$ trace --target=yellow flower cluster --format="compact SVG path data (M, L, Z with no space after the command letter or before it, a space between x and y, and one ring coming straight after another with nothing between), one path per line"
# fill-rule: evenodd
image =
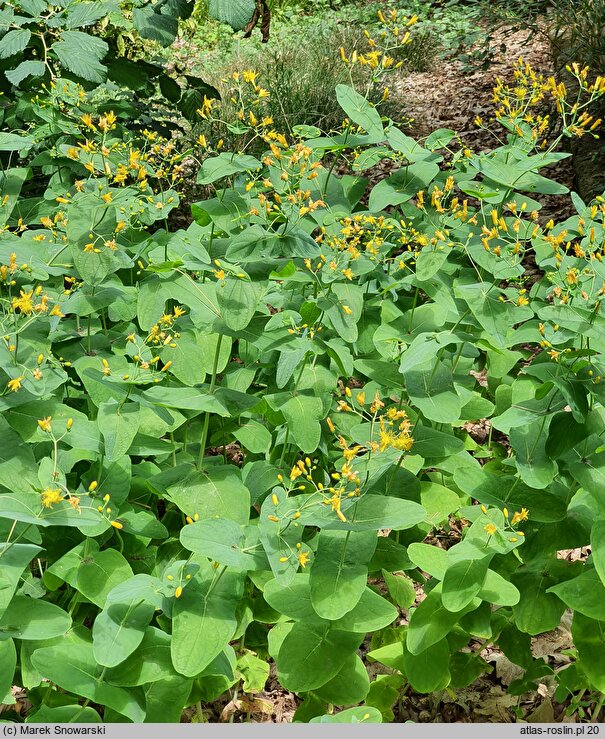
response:
M553 100L557 112L561 118L565 135L580 137L588 133L598 138L594 132L601 123L601 119L596 119L586 110L605 93L605 78L598 76L593 83L589 81L589 67L581 67L576 63L567 67L567 71L575 78L579 91L570 96L565 83L557 80L552 76L545 80L543 76L535 72L530 65L519 58L515 65L514 72L515 82L514 86L507 85L498 77L492 100L496 106L495 117L507 128L515 133L521 138L529 138L535 143L542 137L541 147L546 149L547 141L543 137L549 129L550 123L549 116L540 114L537 110L546 95ZM475 122L482 127L484 125L479 117Z
M22 383L29 374L35 382L43 379L43 373L40 366L45 362L45 358L43 354L38 355L33 368L18 364L17 349L16 339L7 334L3 338L9 352L13 353L15 364L18 366L20 374L7 382L7 391L14 392L18 392L22 387ZM63 363L64 367L70 363Z
M61 310L59 304L56 304L51 308L49 304L50 297L43 293L43 288L40 286L29 290L21 289L18 297L13 297L11 303L11 307L14 313L24 316L30 316L34 314L48 313L48 315L62 318L64 315Z
M502 511L504 515L505 521L504 533L509 533L509 542L516 543L521 538L525 536L524 532L515 528L518 523L528 520L529 516L529 511L523 506L519 512L515 512L511 518L508 510L505 506ZM491 521L484 526L484 529L490 537L498 533L499 528ZM488 515L488 508L484 505L480 505L481 511L484 515Z
M361 391L356 394L353 401L353 394L349 387L344 388L345 399L337 400L337 411L355 413L360 416L361 420L370 422L370 440L367 445L356 445L349 448L343 436L338 436L340 446L343 450L343 455L348 462L360 454L370 453L374 454L381 453L390 448L403 452L409 452L413 445L412 426L405 411L399 407L391 406L384 412L385 405L377 390L368 408L365 392ZM327 421L330 431L335 432L335 426L329 417Z
M412 42L410 28L418 22L418 16L401 16L396 9L385 12L378 10L379 29L378 33L371 35L369 31L364 31L367 48L359 53L356 49L349 53L341 46L339 52L342 62L349 68L357 66L369 70L372 84L377 84L387 74L401 67L402 62L395 59L403 48ZM385 87L383 93L383 101L388 98L388 87Z
M349 261L354 261L363 256L373 261L383 258L393 247L387 242L396 230L396 225L394 221L381 216L355 214L351 217L347 217L339 221L340 229L337 234L330 234L323 227L316 241L333 253L328 259L323 253L320 258L329 268L332 272L339 271L349 280L353 280L353 274L349 266Z
M115 529L120 530L123 528L123 524L119 520L112 518L113 509L109 505L111 498L110 494L105 494L102 499L102 505L97 506L97 509L101 514ZM98 485L97 481L93 481L89 487L89 493L94 493Z

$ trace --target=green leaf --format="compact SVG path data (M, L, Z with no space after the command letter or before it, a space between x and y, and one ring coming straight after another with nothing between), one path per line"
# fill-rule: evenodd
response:
M456 131L445 128L440 128L431 133L425 140L425 144L426 148L432 151L438 149L447 147L448 145L456 135Z
M366 587L360 599L355 607L341 618L336 621L332 622L334 628L359 633L378 631L393 623L398 617L397 609L383 597L379 595L370 588Z
M156 12L153 6L138 8L134 8L132 17L134 24L140 35L144 38L156 41L161 45L165 47L169 46L174 40L178 31L178 19L162 13Z
M407 635L407 647L411 654L419 654L445 637L464 614L473 610L479 606L480 602L476 597L467 606L460 611L454 612L447 610L441 600L441 588L439 584L430 592L425 600L421 602L411 617L409 629Z
M11 601L24 569L41 550L41 547L35 546L30 544L8 543L10 544L0 544L0 619ZM0 694L4 695L1 690Z
M284 688L299 693L319 688L335 677L346 661L355 651L363 639L363 634L335 630L328 625L299 623L294 624L282 643L276 658L277 669L280 682Z
M590 540L592 553L592 560L603 585L605 585L605 521L596 521L593 525L591 531L591 536Z
M107 43L99 38L80 31L66 30L61 33L60 40L51 45L51 49L65 68L77 76L91 82L101 83L104 79L107 68L99 62L107 53L109 48Z
M256 693L260 692L264 689L269 676L270 664L265 660L260 659L251 652L246 652L237 660L237 669L242 678L242 688L245 693Z
M591 686L602 693L605 692L605 622L593 620L579 613L574 613L572 628L573 643L578 651L578 666L588 679Z
M352 705L362 702L369 692L370 684L368 673L363 661L357 654L352 654L345 662L335 677L314 692L325 702L340 706Z
M520 599L520 594L518 589L510 582L501 575L493 570L488 569L482 586L478 594L479 599L496 605L509 606L516 606Z
M448 564L447 552L439 547L425 543L415 542L408 546L408 555L413 563L421 570L438 579L443 581Z
M605 621L605 588L596 570L585 570L577 577L571 578L549 588L545 593L554 593L572 610L594 620Z
M67 28L72 29L84 27L92 25L105 16L113 9L113 3L96 0L95 2L81 2L69 5L67 15Z
M212 519L199 521L181 529L180 540L185 548L195 553L201 554L218 563L225 566L230 566L243 571L267 568L267 561L258 538L258 527L253 526L243 527L234 521L227 519Z
M188 332L183 332L176 343L175 347L167 346L162 349L161 356L163 363L172 362L170 369L170 374L177 378L180 382L190 387L204 383L206 376L205 366L207 359L207 354L203 347L197 342L195 334Z
M122 554L116 550L110 549L90 552L90 542L87 541L89 554L85 553L85 545L83 544L71 551L50 568L51 573L59 577L76 589L86 598L102 609L111 590L125 580L129 579L133 574L129 564Z
M352 88L346 85L340 84L336 86L336 97L339 104L350 120L365 130L373 140L378 141L384 138L384 132L379 113L367 100Z
M516 626L520 631L533 635L539 634L554 629L559 625L561 617L565 609L565 605L562 600L553 593L547 592L551 585L557 584L557 579L550 572L553 566L543 566L543 571L533 572L520 572L512 579L521 596L519 603L512 609Z
M241 172L250 172L258 170L262 167L261 162L252 156L222 153L215 157L209 157L203 163L198 173L197 180L198 184L206 185L211 184L219 180ZM210 204L208 200L204 202L196 204L202 208L207 209ZM245 208L245 202L240 198L234 202L241 202ZM243 209L240 215L243 215L247 212ZM199 221L194 210L194 217Z
M27 29L17 29L7 32L0 40L0 59L5 59L19 53L24 50L27 46L31 37L31 32Z
M108 594L104 610L96 616L92 629L93 643L93 652L96 660L99 664L109 667L115 667L129 657L142 642L146 629L156 609L162 607L162 600L159 595L162 585L160 580L141 573L113 588Z
M226 324L230 328L235 331L240 331L248 326L254 316L260 293L257 285L245 279L234 277L228 277L224 280L218 282L217 289L217 300Z
M548 417L511 429L509 435L511 446L516 454L515 460L520 478L531 488L544 489L549 486L557 472L557 464L547 453L545 448L548 437L548 427L552 417Z
M437 163L425 161L419 161L397 171L374 186L370 194L369 209L373 212L379 212L392 205L397 205L407 202L419 191L424 189L436 176L440 172Z
M143 638L137 649L129 656L128 660L116 667L107 671L107 680L113 685L124 687L134 687L159 681L177 675L172 664L171 655L171 636L165 632L157 628L149 626L145 630Z
M387 139L390 146L396 151L404 155L407 160L412 163L432 157L432 153L419 144L412 138L403 133L401 130L391 125L387 131Z
M307 496L298 496L301 500L301 508L302 514L299 520L302 524L328 529L335 529L355 531L377 531L384 528L399 530L410 528L424 520L426 513L425 509L416 502L376 495L366 494L358 499L346 499L341 505L341 509L347 519L346 522L341 521L331 509L327 506L305 508L302 504L302 499Z
M241 524L248 523L250 512L250 495L248 489L241 481L241 472L232 466L226 466L217 468L212 468L205 472L191 471L183 476L179 482L169 486L167 490L167 496L187 515L191 517L197 514L206 519L217 517L230 519Z
M514 337L513 326L533 318L533 311L528 307L512 305L508 302L500 302L500 292L490 283L483 282L469 285L456 284L454 288L454 296L463 298L479 323L491 337L489 341L499 347L507 347L514 344Z
M4 697L8 695L12 686L14 683L17 660L17 653L14 643L12 639L0 641L0 696Z
M320 533L318 547L310 574L311 601L315 610L320 617L330 620L339 619L354 608L359 601L366 587L368 570L367 565L376 547L376 536L374 532L329 531L325 530Z
M208 392L206 388L189 388L154 386L142 393L142 398L151 404L169 408L176 408L185 410L206 411L225 417L231 416L228 410L215 395Z
M407 650L404 651L403 666L405 674L414 690L420 693L432 693L445 688L450 682L449 662L450 658L450 649L446 639L442 639L418 654L413 654Z
M37 640L48 639L65 634L71 626L71 618L69 614L54 604L49 602L24 596L14 596L0 620L0 640L14 638L25 640Z
M127 452L139 429L140 422L139 403L130 401L121 404L114 400L103 403L99 406L97 420L98 426L104 440L105 458L108 462L112 462L124 456Z
M238 440L243 447L254 454L264 454L268 453L272 442L272 436L269 430L262 424L254 420L250 420L233 432L234 437Z
M21 82L29 76L37 77L44 76L46 69L44 62L35 60L28 60L20 63L15 69L5 71L6 78L15 86L19 86ZM0 134L0 147L2 147L2 142L1 144L3 134Z
M52 526L68 526L83 529L98 527L102 519L97 509L98 502L86 496L81 498L78 511L65 500L48 508L41 506L41 498L39 493L0 493L0 518L6 518L45 527Z
M321 435L321 427L319 421L324 418L323 404L321 398L311 395L296 394L280 407L295 442L305 454L312 454L318 447Z
M103 679L106 669L97 663L94 657L92 643L80 640L74 644L66 644L38 649L33 654L32 661L37 670L52 682L66 690L89 699L97 704L111 708L134 722L142 722L145 716L143 692L135 688L122 688L111 685Z
M35 711L27 716L26 723L70 723L77 720L80 723L102 723L102 719L94 709L88 706L84 707L76 703L72 705L50 707L43 704Z
M485 556L481 559L464 559L449 565L444 575L441 598L444 607L453 612L459 612L469 605L482 588L488 568L489 558Z
M255 0L209 0L208 7L208 11L209 15L218 20L231 26L234 30L238 31L244 29L252 17L256 7Z
M383 569L382 574L390 596L401 608L406 609L413 605L416 597L416 592L412 580L405 575L393 574Z
M348 709L334 714L328 714L310 719L309 723L348 723L352 724L363 723L382 723L382 716L379 710L370 706L363 706Z
M182 717L183 707L186 705L194 683L192 679L187 679L180 676L171 676L145 687L146 714L145 723L179 723Z
M210 588L218 574L209 564L202 574L198 573L183 591L182 596L176 600L173 609L171 654L174 667L180 674L193 677L199 674L228 645L234 634L237 624L236 611L241 589L241 580L238 574L226 570L219 583Z
M428 419L440 423L452 423L459 420L462 406L460 399L453 384L453 377L451 371L442 361L436 361L415 368L405 374L406 386L410 399Z

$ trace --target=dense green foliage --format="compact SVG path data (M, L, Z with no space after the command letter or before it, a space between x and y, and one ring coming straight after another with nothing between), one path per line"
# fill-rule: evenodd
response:
M297 721L390 721L400 692L430 693L467 686L491 668L471 644L496 644L524 673L509 689L518 696L547 675L556 681L559 700L580 692L597 703L605 689L605 568L603 330L605 207L602 197L587 205L571 193L577 214L560 223L540 223L541 196L568 192L541 171L567 156L555 150L562 137L592 134L589 106L605 93L605 82L576 67L571 70L581 91L579 99L519 61L513 88L496 83L493 128L501 142L491 151L474 153L449 129L416 142L349 84L338 84L334 94L345 121L336 132L301 124L284 133L275 129L262 80L250 69L231 77L239 87L234 121L216 121L217 101L202 95L199 146L186 152L151 128L140 129L107 90L86 90L72 75L86 76L54 48L47 84L35 96L12 87L0 137L0 323L0 702L11 703L11 685L25 686L32 708L25 721L178 722L185 707L196 706L199 721L205 705L231 690L250 707L266 683L273 660L279 683L301 699ZM379 19L388 41L369 35L366 52L340 51L351 81L360 66L366 75L365 94L383 85L415 22L389 14ZM558 672L531 652L531 638L557 627L566 608L573 612L573 662ZM178 231L168 226L191 168L210 196L192 205L193 224ZM243 141L261 143L262 154L223 150L211 130L224 125ZM560 136L547 142L546 100L558 109ZM393 171L371 187L363 173L385 159ZM592 546L586 561L570 562L556 557L560 550ZM539 267L535 282L525 273L529 258ZM370 682L367 661L385 666ZM490 429L482 440L474 432L479 421ZM350 174L339 175L339 161L348 162Z

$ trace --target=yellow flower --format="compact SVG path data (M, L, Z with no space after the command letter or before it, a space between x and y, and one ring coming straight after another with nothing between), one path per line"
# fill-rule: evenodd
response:
M49 416L42 419L37 420L37 423L39 427L42 431L50 433L51 431L51 417Z
M34 306L32 301L33 289L28 292L21 290L19 298L12 298L12 306L13 310L19 309L20 313L24 315L30 315L34 310Z
M84 125L93 130L97 130L92 121L92 118L90 114L83 114L80 119Z
M302 568L305 568L306 564L309 562L310 558L309 553L305 551L299 551L297 556L298 558L299 563Z
M49 488L44 489L41 494L42 501L42 505L46 508L51 508L53 505L62 501L63 497L60 489L56 488Z
M497 527L492 523L488 523L484 528L486 532L490 535L492 535L497 531Z
M24 379L24 376L20 376L11 380L7 384L8 389L13 392L17 392L21 388L22 384L22 380Z
M352 310L349 306L343 304L342 307L342 309L346 316L347 315L351 315L353 311Z
M64 317L64 315L61 310L59 305L55 304L49 314L51 316L55 316L60 318Z
M511 520L511 524L514 525L517 523L528 519L528 510L522 507L520 512L515 512Z

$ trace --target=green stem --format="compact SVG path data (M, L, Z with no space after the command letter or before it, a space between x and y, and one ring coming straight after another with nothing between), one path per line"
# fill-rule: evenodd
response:
M602 708L605 701L605 694L602 693L592 713L590 723L596 723L600 714Z
M204 418L198 458L197 469L201 471L203 464L204 456L208 435L210 419L210 411L207 411ZM222 341L222 334L220 334L218 339L214 358L212 374L209 393L213 394L215 388L218 364L220 356L220 352Z

